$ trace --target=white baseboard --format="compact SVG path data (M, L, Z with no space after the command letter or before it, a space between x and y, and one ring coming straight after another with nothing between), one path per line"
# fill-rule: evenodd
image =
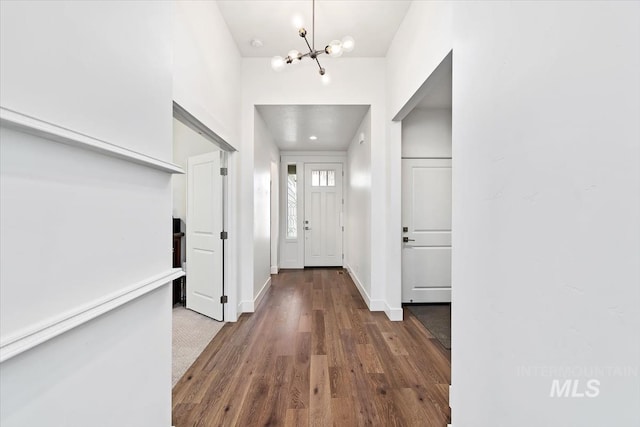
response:
M391 308L385 301L385 308L384 310L389 320L394 321L402 321L403 319L403 309L401 308Z
M271 266L271 270L270 273L273 274L278 274L279 269L278 266Z
M238 313L239 315L243 313L250 313L254 312L254 302L251 300L244 300L239 302L238 307Z
M385 300L377 299L372 299L365 289L357 276L349 265L345 263L345 268L349 274L370 311L383 311L391 321L403 321L403 312L402 308L391 308Z
M353 271L351 267L346 263L344 267L348 273L362 297L365 302L367 306L371 311L371 299L357 276Z
M254 299L253 304L254 311L258 308L263 299L271 285L271 277L269 277L264 284L259 292Z
M13 357L102 315L170 283L175 279L183 276L184 272L180 269L175 268L133 284L121 290L89 302L52 318L14 333L6 337L2 337L0 341L0 363Z
M245 300L241 301L238 305L238 315L245 313L253 313L259 306L271 285L271 276L265 282L258 293L253 300Z
M370 311L385 311L386 304L384 300L380 300L372 299L365 289L361 282L350 266L346 263L344 268L345 268L349 274Z

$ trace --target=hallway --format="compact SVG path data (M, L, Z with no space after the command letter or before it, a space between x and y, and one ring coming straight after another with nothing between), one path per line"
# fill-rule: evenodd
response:
M390 322L383 312L369 312L358 291L345 270L339 269L309 269L305 270L285 270L273 276L273 285L255 314L243 314L237 323L227 323L173 389L173 424L177 427L230 425L247 426L284 425L353 426L357 425L444 426L449 422L448 391L450 380L450 355L407 310L404 322Z

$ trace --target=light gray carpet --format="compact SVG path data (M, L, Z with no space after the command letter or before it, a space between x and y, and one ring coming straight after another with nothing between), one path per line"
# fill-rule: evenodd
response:
M414 304L406 306L443 346L447 349L451 349L451 304Z
M174 386L222 327L225 322L219 322L182 307L173 308L172 359L172 387Z

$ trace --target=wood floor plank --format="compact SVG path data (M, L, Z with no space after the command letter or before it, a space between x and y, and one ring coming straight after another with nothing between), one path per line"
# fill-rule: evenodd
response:
M406 350L401 343L399 339L397 334L390 332L383 332L381 333L384 338L386 343L393 354L397 356L409 356Z
M286 415L285 423L285 427L308 427L309 423L308 409L288 409Z
M348 427L357 426L358 423L354 409L354 403L352 398L331 398L331 405L333 424L336 427Z
M356 352L360 360L366 373L384 373L382 365L373 346L369 344L356 344Z
M306 426L310 425L359 426L397 426L444 427L450 420L448 397L450 374L450 352L443 348L409 312L405 311L406 321L391 323L383 312L369 312L350 276L341 269L319 269L283 270L272 278L272 285L255 313L242 315L238 322L225 325L173 389L172 422L176 427L211 426Z
M296 352L293 371L293 375L289 389L288 406L291 409L301 409L308 408L309 400L309 396L308 392L310 379L309 378L311 347L311 333L298 333L296 339Z
M312 354L317 355L326 355L326 349L325 345L326 339L325 331L324 312L323 310L314 310L312 320Z
M310 396L309 411L310 425L314 427L326 427L332 425L331 410L331 395L327 355L312 355L310 367L310 388L309 392Z

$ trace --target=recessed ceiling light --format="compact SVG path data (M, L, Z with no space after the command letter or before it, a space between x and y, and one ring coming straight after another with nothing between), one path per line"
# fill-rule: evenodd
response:
M318 139L317 136L313 135L309 137L309 139L314 141Z
M250 41L251 46L255 48L259 48L263 46L263 42L259 39L255 38Z

